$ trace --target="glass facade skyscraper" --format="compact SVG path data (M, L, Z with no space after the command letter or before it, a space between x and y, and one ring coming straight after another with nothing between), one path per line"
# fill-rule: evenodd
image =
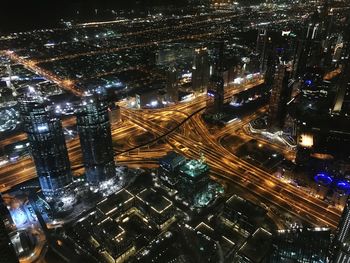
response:
M348 199L342 215L340 221L337 232L337 234L334 241L334 262L337 263L343 263L350 262L350 200Z
M217 52L218 50L214 67L214 71L211 77L210 78L210 88L214 94L214 112L216 113L220 113L223 111L224 99L224 89L223 68L223 59L224 43L220 43Z
M115 174L115 169L114 154L112 145L111 128L108 111L109 111L108 103L104 95L94 91L85 95L77 112L77 124L83 155L84 164L86 172L86 178L90 185L97 185L103 181L113 178Z
M30 94L28 93L20 98L20 111L22 120L24 125L24 129L28 136L28 139L30 143L30 151L34 161L41 188L45 196L56 196L63 192L65 188L71 184L72 178L69 160L62 125L60 120L53 112L47 101L37 94Z
M5 224L5 220L10 216L2 197L0 193L0 263L18 263L19 261L18 259L10 238L8 234L8 231Z
M193 89L195 93L201 93L206 92L210 77L210 70L209 57L207 48L197 48L196 50L195 48L195 53L193 65L192 70L192 83Z
M290 99L291 95L291 89L288 84L289 77L289 73L285 65L280 64L276 68L276 70L272 86L272 91L270 99L269 111L268 118L268 123L269 129L273 131L282 130L283 128L287 111L287 103Z

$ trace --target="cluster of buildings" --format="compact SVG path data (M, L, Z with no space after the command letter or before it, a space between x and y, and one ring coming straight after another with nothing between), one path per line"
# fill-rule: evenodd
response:
M238 262L248 263L287 262L327 262L344 263L350 261L350 201L346 205L335 238L327 228L292 227L286 230L277 230L271 211L235 195L225 198L223 194L223 187L210 177L210 169L204 158L192 161L172 151L160 160L157 173L139 176L134 183L121 188L118 184L111 132L111 122L117 109L107 101L104 88L89 90L73 105L65 103L64 110L52 101L51 95L60 95L62 91L53 84L28 73L17 66L1 67L0 96L1 108L8 110L18 102L18 113L11 113L20 119L28 138L29 148L34 161L42 194L57 210L72 211L75 205L79 184L73 177L61 119L62 111L75 115L85 172L83 193L97 194L103 199L66 224L60 225L61 233L52 234L43 224L50 244L58 244L71 257L96 262ZM285 144L296 150L296 164L317 175L320 184L330 186L334 182L343 187L342 194L350 193L349 145L350 141L350 76L350 20L334 16L326 0L324 6L308 18L297 38L292 31L282 31L282 37L274 39L267 28L259 28L256 46L253 56L257 57L259 70L265 79L264 85L242 92L232 98L231 106L240 107L243 101L251 101L261 97L269 97L269 108L262 120L255 120L250 123L250 130L273 139L277 138ZM143 85L151 84L156 88L149 92L135 82L135 108L156 107L162 104L173 103L202 94L208 95L207 113L219 121L224 113L224 87L235 82L237 76L244 76L251 58L242 57L243 67L224 66L225 51L231 45L220 41L193 45L170 44L156 51L155 61L150 62L146 49L120 55L120 60L129 58L128 65L144 60L149 68L112 66L108 61L117 60L117 54L111 55L104 63L109 65L104 70L138 73ZM0 253L8 263L18 262L6 230L10 222L0 220ZM114 87L116 97L131 93L119 79L103 76L103 86ZM43 58L56 43L48 43L42 53L43 61L41 66L57 70L68 61L64 59L55 66ZM35 85L23 90L14 89L14 82L29 81L34 81ZM0 124L5 127L15 127L9 112ZM92 36L80 35L76 41L90 52L90 46L83 44ZM155 35L132 39L136 43L142 40L162 40L162 35ZM0 218L8 218L6 207L0 199ZM110 40L121 39L120 35L107 31L105 37ZM98 39L103 36L92 30L95 43L108 46ZM13 75L13 69L22 72L23 79ZM283 158L274 153L269 153L268 160L273 157ZM143 30L145 25L143 20L138 26ZM226 5L226 1L215 1L220 5ZM338 27L334 20L344 23ZM44 94L37 87L48 92ZM74 75L73 70L66 75Z
M61 121L50 101L34 89L29 89L28 92L19 98L20 111L24 129L27 134L30 145L30 151L36 167L37 173L42 191L45 197L56 199L73 192L73 181L67 149ZM114 155L112 147L111 128L109 118L109 104L105 97L100 90L94 90L84 95L76 112L77 124L78 131L83 154L84 165L86 173L86 180L91 188L101 190L110 188L113 182L115 175L115 170Z
M160 160L160 167L158 173L160 182L164 187L165 189L169 189L171 193L187 207L193 211L207 206L215 200L223 191L222 187L209 178L209 167L203 158L199 160L187 160L185 157L174 152L170 152L169 154Z
M350 155L346 146L349 142L349 86L348 72L349 62L349 42L347 35L349 28L348 18L334 13L326 0L324 5L307 19L302 26L298 37L291 31L282 32L283 43L276 42L273 35L266 29L261 29L258 33L256 52L260 57L260 68L265 74L265 83L271 90L268 113L263 117L263 121L255 120L250 123L250 128L253 133L259 133L270 139L279 141L291 148L296 148L296 164L304 167L314 175L319 172L325 172L336 178L346 178L349 171L347 163Z

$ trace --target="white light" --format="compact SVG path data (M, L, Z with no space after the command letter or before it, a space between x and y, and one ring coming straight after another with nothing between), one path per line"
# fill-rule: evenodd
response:
M43 125L39 125L37 128L39 132L47 131L48 129L48 125L46 124L41 124Z
M150 105L153 107L156 107L158 105L158 101L151 101Z
M36 91L34 87L30 86L29 85L28 89L30 93L35 93Z

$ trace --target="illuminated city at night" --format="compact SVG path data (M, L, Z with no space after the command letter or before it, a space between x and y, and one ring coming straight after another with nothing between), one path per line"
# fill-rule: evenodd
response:
M229 263L350 263L350 0L64 0L58 1L40 0L14 1L1 2L0 33L0 263Z

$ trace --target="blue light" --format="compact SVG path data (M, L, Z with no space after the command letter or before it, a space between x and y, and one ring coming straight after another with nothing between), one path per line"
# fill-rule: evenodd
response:
M324 185L330 185L333 181L333 180L329 175L322 173L318 173L314 178L316 182Z
M306 79L305 84L309 86L312 85L312 80L307 80Z
M213 97L215 96L215 94L211 92L208 91L207 94L208 96Z
M350 183L346 181L338 181L337 184L337 188L340 190L345 191L349 191L350 189Z

